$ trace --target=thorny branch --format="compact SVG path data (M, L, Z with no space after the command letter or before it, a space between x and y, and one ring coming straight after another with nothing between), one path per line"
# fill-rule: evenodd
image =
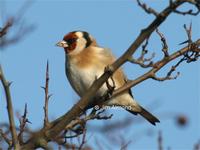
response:
M59 145L66 146L67 143L68 147L69 146L67 142L66 144L66 140L68 138L74 138L78 137L83 134L84 134L84 133L86 129L86 122L88 122L90 120L104 120L111 119L112 115L113 116L112 114L108 116L106 115L102 115L102 112L103 114L105 110L98 111L94 109L93 109L90 114L83 117L78 117L65 127L65 132L60 136L54 139L54 141L59 143ZM65 135L71 131L72 131L76 134L72 135ZM64 137L65 141L62 140ZM84 138L84 135L83 136Z
M147 13L151 13L156 16L155 20L146 28L142 30L140 34L137 38L123 55L111 65L108 66L108 68L100 78L96 80L88 90L88 92L81 98L79 102L72 107L68 112L59 118L49 123L49 125L34 133L26 142L21 145L22 150L30 149L34 149L39 147L48 148L47 143L50 141L56 141L55 137L59 137L62 131L71 130L78 125L85 124L86 120L97 119L109 119L112 117L106 116L101 116L93 110L89 117L87 116L82 120L79 118L85 109L91 102L97 91L112 75L120 66L129 61L131 56L135 53L139 46L147 39L146 43L143 47L141 55L138 59L133 62L143 67L151 67L151 69L143 75L135 79L136 80L129 81L122 87L114 91L113 92L110 98L112 98L127 90L136 85L150 78L154 79L158 78L155 75L161 68L171 61L179 57L184 56L182 61L181 60L168 72L170 78L172 73L180 63L186 60L187 62L196 61L199 56L200 50L199 48L200 44L200 39L195 42L189 42L188 46L185 47L180 50L175 52L170 55L165 50L163 51L165 55L163 59L154 63L153 62L148 65L142 65L147 61L151 61L153 57L146 60L144 57L147 52L145 50L148 43L148 39L152 33L157 29L160 24L164 22L167 17L173 12L176 12L178 7L184 3L187 2L194 5L199 9L199 0L180 0L170 1L170 5L164 9L161 13L158 13L154 10L146 6L146 4L142 4L139 0L137 0L139 6L143 8ZM12 141L15 149L19 149L19 145L15 128L13 116L12 107L11 107L9 115L12 137ZM158 33L160 36L164 46L166 50L166 39L163 40L163 35ZM9 92L9 83L5 82L8 89L5 88L5 92ZM45 91L45 100L49 99L48 90L47 91L47 95ZM0 75L2 84L4 80L2 76L2 72L0 69ZM1 37L4 37L5 31L1 30ZM47 106L45 101L46 108L48 106L48 100L47 102ZM48 109L45 113L47 117ZM190 15L192 13L188 11ZM46 80L47 78L47 72L46 74ZM7 97L7 98L9 102L9 97ZM47 123L48 119L46 117ZM2 44L2 40L0 44Z
M186 53L190 52L191 51L197 52L197 50L200 54L200 48L199 50L200 44L200 39L195 42L191 44L194 45L194 49L189 49L188 46L185 47L180 50L177 51L170 55L169 55L167 59L164 58L156 63L154 63L154 67L149 71L143 75L139 77L134 80L129 80L125 85L118 89L113 92L112 98L127 90L136 85L140 83L145 80L150 79L148 78L156 79L157 79L157 77L155 78L155 73L159 71L160 69L171 61L177 58L182 56ZM172 72L168 74L172 75L171 74L174 70L180 63L177 63L175 66L175 68L174 67L169 71ZM190 58L187 58L187 62L189 63L188 59L189 60L193 58L188 57ZM170 77L166 77L167 78L166 80L170 79L168 78ZM173 77L170 78L174 79ZM183 61L182 59L181 62ZM199 55L198 56L199 58ZM159 82L159 79L158 80Z
M49 100L52 95L49 95L49 64L47 60L46 73L45 87L41 87L44 89L45 93L45 104L43 110L44 108L44 127L47 127L49 125L48 112L48 104Z
M14 116L12 102L10 91L10 87L11 83L7 81L6 80L4 76L3 71L1 67L1 64L0 66L0 79L4 89L6 97L7 106L7 110L8 114L9 122L12 138L12 144L13 144L15 149L18 150L19 150L20 146L19 143L17 136L16 128L15 128L16 126L15 125Z
M25 104L24 113L23 115L20 119L20 128L18 136L19 143L22 144L24 143L23 134L25 130L26 123L32 123L28 120L27 115L28 111L27 110L27 104Z
M49 128L48 128L44 134L43 130L39 131L33 136L29 139L22 149L31 149L39 147L41 147L41 144L45 145L44 144L52 140L52 138L56 136L73 120L82 113L85 108L90 104L97 91L108 79L113 73L115 71L123 64L128 61L129 58L134 54L137 49L145 39L149 37L154 30L162 23L163 23L168 16L176 9L181 5L186 2L189 2L186 0L177 0L173 2L172 1L171 5L164 9L147 28L143 29L139 36L136 39L124 54L111 65L109 65L109 71L105 71L103 75L92 84L92 85L78 103L73 106L68 112L61 117L50 123L51 124ZM162 60L154 64L154 66L151 70L135 80L128 82L121 88L113 92L113 96L114 94L115 96L118 91L118 94L123 91L124 93L123 89L126 90L145 80L153 77L153 75L165 65L169 62L182 55L189 50L188 47L186 47L173 54L169 56L170 58ZM195 41L194 45L199 46L200 42L200 40L196 42ZM38 136L40 137L38 140Z

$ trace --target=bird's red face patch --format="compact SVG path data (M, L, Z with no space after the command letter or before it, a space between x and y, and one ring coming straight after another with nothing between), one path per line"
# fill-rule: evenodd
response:
M73 33L70 33L64 36L63 40L66 41L69 46L65 48L64 48L66 53L70 53L72 51L76 48L77 44L76 42L78 38L77 35L72 32Z

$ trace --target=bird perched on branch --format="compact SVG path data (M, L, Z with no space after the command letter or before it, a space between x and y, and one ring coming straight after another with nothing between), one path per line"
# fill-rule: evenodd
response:
M84 31L74 31L65 35L62 41L58 42L56 45L64 48L65 52L66 60L66 74L69 81L71 85L78 95L82 97L86 92L95 80L103 74L106 66L111 64L117 59L113 55L109 49L103 48L98 46L96 40L88 33ZM139 114L149 121L151 124L155 125L159 120L149 112L139 105L133 97L130 90L127 91L107 101L105 101L103 105L108 106L116 106L121 107L125 109L131 113L135 115ZM126 78L121 68L115 71L111 78L108 79L108 83L112 86L115 86L116 89L122 86L126 83ZM104 95L108 90L108 85L105 83L98 91L96 94L96 97L100 97Z

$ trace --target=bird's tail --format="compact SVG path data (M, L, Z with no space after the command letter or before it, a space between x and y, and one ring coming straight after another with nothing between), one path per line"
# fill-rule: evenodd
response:
M129 110L129 112L135 115L139 114L138 113L142 116L153 125L156 125L156 123L160 122L159 119L158 119L153 115L145 109L143 107L139 106L141 110L138 112L134 112L136 111Z

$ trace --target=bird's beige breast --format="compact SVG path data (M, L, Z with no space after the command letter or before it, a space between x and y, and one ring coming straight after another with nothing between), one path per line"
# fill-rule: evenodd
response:
M72 63L67 65L66 70L67 76L70 83L76 92L81 96L83 96L85 93L87 91L94 81L96 77L97 76L95 76L97 72L93 67L89 67L85 68L84 66L84 68Z
M94 48L96 49L86 49L87 51L84 50L83 52L77 55L71 56L69 56L67 60L68 60L66 70L68 78L72 86L79 95L82 96L97 78L99 78L104 72L106 66L111 64L114 62L115 58L111 55L106 55L105 50ZM116 88L116 89L124 85L125 81L125 78L123 73L121 69L119 69L112 75L113 80L109 79L108 81L111 85L115 84ZM107 91L107 87L105 83L100 90L99 89L98 95L102 95L103 94ZM114 84L113 82L114 79Z

